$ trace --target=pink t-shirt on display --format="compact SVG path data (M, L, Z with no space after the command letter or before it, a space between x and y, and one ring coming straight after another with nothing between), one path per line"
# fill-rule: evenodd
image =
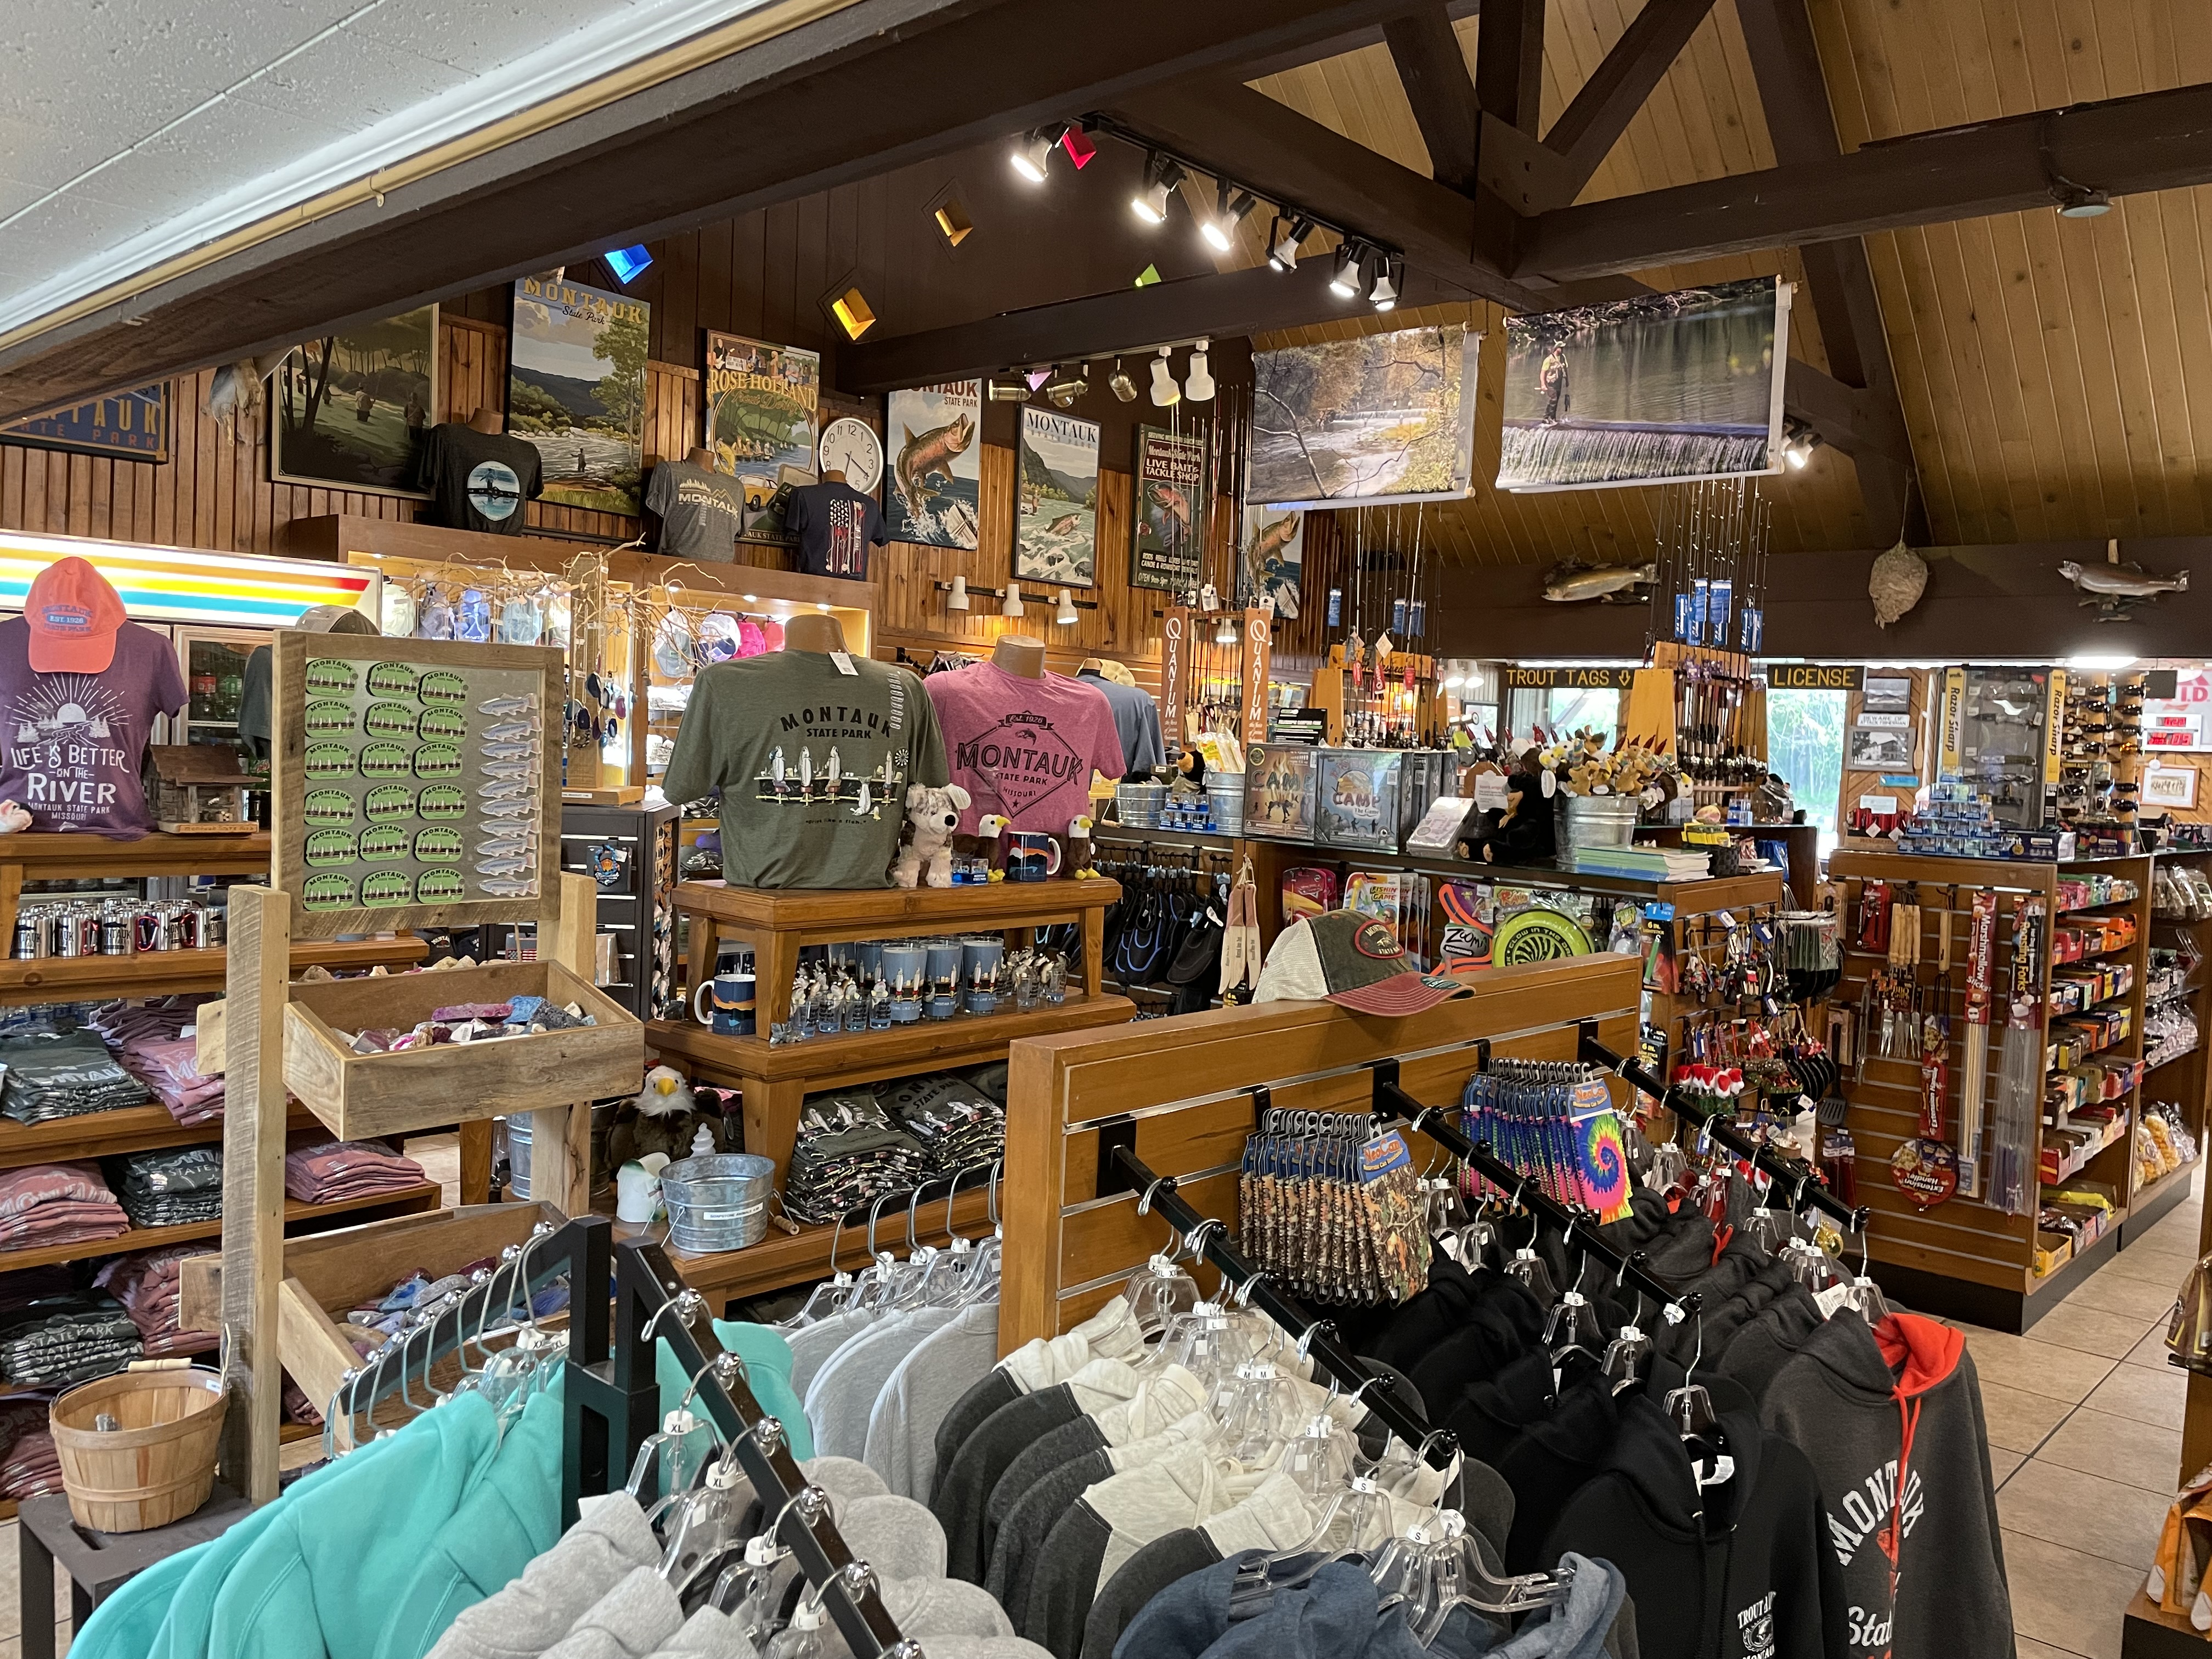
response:
M1125 763L1111 708L1103 695L1067 678L1048 672L1040 680L1015 676L986 661L956 672L930 675L922 681L942 730L952 781L973 797L957 828L972 834L981 817L1003 814L1013 830L1042 830L1064 836L1073 818L1087 814L1093 769L1118 778Z

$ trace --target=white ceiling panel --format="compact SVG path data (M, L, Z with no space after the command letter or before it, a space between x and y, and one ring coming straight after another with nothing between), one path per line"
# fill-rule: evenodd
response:
M0 9L0 331L21 325L190 252L191 248L580 86L756 9L765 0L18 0Z

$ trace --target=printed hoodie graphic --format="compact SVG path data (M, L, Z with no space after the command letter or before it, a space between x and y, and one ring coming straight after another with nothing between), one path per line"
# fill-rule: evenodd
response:
M1814 1467L1828 1514L1825 1547L1842 1575L1849 1659L1888 1659L1941 1653L1948 1659L2008 1659L2014 1639L1978 1380L1961 1333L1917 1315L1893 1314L1873 1329L1845 1313L1825 1322L1776 1373L1765 1395L1765 1424L1803 1449Z

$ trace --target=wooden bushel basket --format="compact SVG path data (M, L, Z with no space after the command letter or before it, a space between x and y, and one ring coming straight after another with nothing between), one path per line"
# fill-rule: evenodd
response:
M106 1533L133 1532L164 1526L192 1514L208 1500L216 1472L219 1439L224 1419L222 1376L210 1368L183 1366L167 1368L159 1360L81 1385L57 1398L51 1410L51 1429L72 1516L78 1525ZM101 1413L116 1417L122 1427L105 1433L92 1425Z

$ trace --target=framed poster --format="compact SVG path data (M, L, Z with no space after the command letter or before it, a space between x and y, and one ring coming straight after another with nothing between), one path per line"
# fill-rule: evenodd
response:
M1206 434L1174 431L1140 424L1135 430L1133 486L1131 586L1178 593L1196 587L1200 580L1206 516L1211 501Z
M707 333L702 442L714 453L717 469L738 478L745 494L745 520L738 540L785 544L792 539L783 526L782 507L791 488L816 482L815 444L821 379L819 353L710 331Z
M1096 515L1099 466L1099 425L1094 422L1026 404L1023 406L1018 461L1014 574L1017 579L1068 587L1091 587L1096 584Z
M296 346L283 360L269 386L270 465L273 481L424 499L432 493L416 485L416 463L422 436L437 420L439 382L438 308L434 304Z
M2154 766L2144 774L2141 801L2143 806L2192 810L2197 805L2198 771L2195 765L2185 763L2176 767Z
M1243 509L1239 592L1246 603L1256 604L1263 596L1273 599L1277 617L1289 619L1298 617L1305 513L1297 508L1274 508L1248 505Z
M0 426L0 440L46 448L161 464L168 460L169 424L168 382L163 381L130 392L66 407Z
M980 516L981 381L971 380L888 393L886 406L887 479L882 503L887 528L893 540L975 551Z
M1254 353L1255 389L1247 501L1254 504L1313 506L1464 497L1472 490L1474 366L1480 336L1457 325L1405 330Z
M542 276L514 283L508 385L508 431L539 449L544 477L543 500L550 504L639 516L646 365L649 343L649 307L643 301Z
M1778 471L1790 288L1772 276L1664 294L1649 294L1584 307L1507 317L1503 439L1498 488L1512 490L1545 490L1654 483Z

